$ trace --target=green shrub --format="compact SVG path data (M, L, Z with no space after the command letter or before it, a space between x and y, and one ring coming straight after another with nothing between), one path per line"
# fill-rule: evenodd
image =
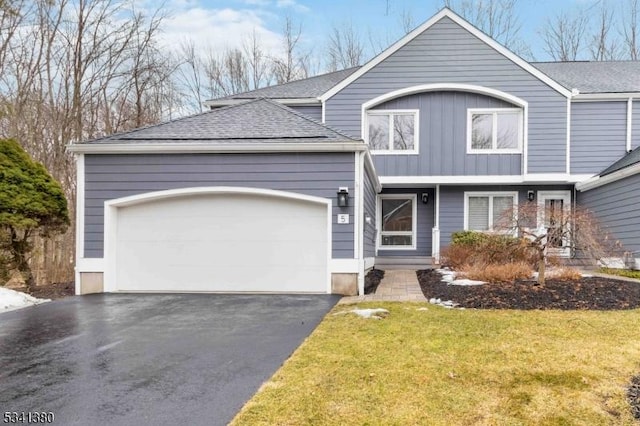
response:
M475 231L458 231L451 234L451 244L454 245L475 246L480 244L487 240L488 234L483 233Z

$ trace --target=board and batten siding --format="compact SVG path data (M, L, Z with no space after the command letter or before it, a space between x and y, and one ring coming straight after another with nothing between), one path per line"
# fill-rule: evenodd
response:
M417 194L417 219L416 242L416 249L412 250L378 250L377 256L383 257L426 256L431 256L432 252L432 231L434 224L435 216L434 212L435 200L434 189L418 189L414 188L408 189L394 188L392 189L383 189L382 194ZM422 203L420 195L424 193L429 193L429 200L427 204Z
M372 219L369 224L363 219L364 232L363 251L364 258L375 257L376 233L377 235L376 224L376 189L374 181L368 170L364 170L363 173L364 177L363 190L363 218L368 216Z
M361 137L361 106L366 102L381 95L400 89L423 84L447 83L470 84L499 90L518 97L528 102L528 173L566 173L566 156L567 102L565 97L487 45L449 18L445 17L425 31L329 99L325 105L325 123L356 137Z
M424 175L435 176L464 175L520 175L522 171L521 154L467 154L467 109L472 108L516 108L518 107L502 100L475 93L449 91L421 93L394 99L377 106L371 110L398 109L417 109L419 113L419 155L374 155L374 163L379 174L385 176L415 176Z
M640 101L632 101L632 141L631 139L632 150L640 146Z
M137 154L115 155L85 155L85 245L84 256L88 258L103 258L104 201L149 192L181 188L217 186L250 187L286 191L327 198L333 200L332 225L332 258L353 258L354 250L353 202L348 208L337 208L335 200L338 187L348 187L350 193L354 194L355 158L353 153L271 153L267 154ZM348 213L351 217L350 224L337 224L337 213Z
M611 233L613 237L621 242L625 250L636 252L636 257L640 257L640 207L638 203L640 196L640 175L636 174L591 190L577 193L578 204L594 213L605 230Z
M440 225L441 247L445 247L451 243L451 233L464 230L464 192L491 192L514 191L518 191L518 203L526 202L528 190L532 190L536 192L536 197L538 191L546 191L571 190L573 186L567 185L544 186L538 185L516 186L510 185L503 185L499 186L440 186Z
M574 102L571 106L571 160L570 169L571 173L580 174L599 173L626 154L627 126L627 101L606 101L602 102Z
M322 122L322 109L321 105L315 106L301 105L303 106L295 105L290 105L288 107L310 118L319 122Z

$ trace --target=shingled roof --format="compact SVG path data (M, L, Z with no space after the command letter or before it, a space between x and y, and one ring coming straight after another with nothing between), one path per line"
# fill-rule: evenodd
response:
M599 174L600 177L602 177L623 169L638 163L640 163L640 147L638 147L621 158L614 163Z
M114 144L133 143L140 144L149 143L204 142L231 143L235 142L250 143L270 142L285 143L308 143L353 142L358 140L305 116L292 109L273 101L261 98L208 111L198 114L155 125L86 142L86 144Z
M359 69L361 67L355 67L347 69L324 74L283 84L270 86L247 92L237 94L214 100L219 101L237 99L251 99L263 97L277 99L304 98L317 98L326 92L338 83L346 78Z
M578 61L574 62L540 62L531 64L568 89L578 89L580 93L617 93L640 92L640 61L607 61L601 62Z

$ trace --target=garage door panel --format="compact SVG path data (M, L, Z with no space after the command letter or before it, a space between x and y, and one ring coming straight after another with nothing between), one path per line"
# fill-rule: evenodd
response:
M204 195L180 197L118 208L116 240L116 288L122 291L234 291L299 292L327 292L327 265L328 247L327 210L326 204L275 197L265 197L248 194L235 195L223 194Z

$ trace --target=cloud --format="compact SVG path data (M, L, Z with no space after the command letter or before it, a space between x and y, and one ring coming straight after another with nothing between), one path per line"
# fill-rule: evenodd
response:
M299 3L295 0L277 0L275 5L279 8L291 8L297 11L298 12L302 12L306 13L310 11L308 7L303 5Z
M262 13L258 10L236 9L227 8L221 9L205 9L201 7L191 7L173 11L165 20L161 40L162 44L175 50L186 40L192 40L198 50L205 52L211 49L215 52L221 52L228 48L240 48L254 30L257 38L266 52L276 52L279 48L281 39L280 35L266 28ZM179 0L184 4L189 1Z

